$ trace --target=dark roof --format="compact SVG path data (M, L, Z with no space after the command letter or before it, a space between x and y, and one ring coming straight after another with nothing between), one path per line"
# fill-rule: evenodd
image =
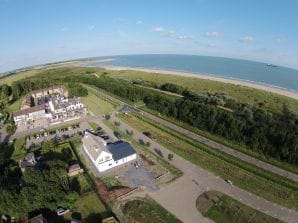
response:
M13 115L14 117L22 115L27 114L38 111L43 110L45 110L45 105L43 104L44 105L39 105L26 109L21 110L13 113Z
M118 141L114 143L112 143L107 145L109 150L112 154L114 160L116 161L131 155L136 153L136 152L133 148L128 142L122 141Z
M44 221L44 219L41 213L40 215L38 215L30 219L29 218L29 223L44 223L47 221Z

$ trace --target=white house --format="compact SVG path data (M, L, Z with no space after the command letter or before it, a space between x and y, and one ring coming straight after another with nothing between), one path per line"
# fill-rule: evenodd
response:
M135 151L129 143L124 141L120 141L113 143L107 145L105 141L99 137L96 136L90 133L86 133L82 140L83 148L86 153L98 170L100 172L102 172L117 166L124 164L133 160L137 158L137 155Z

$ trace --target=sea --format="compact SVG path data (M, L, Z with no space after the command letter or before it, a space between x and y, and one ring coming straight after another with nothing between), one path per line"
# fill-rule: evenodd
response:
M119 66L137 68L178 71L196 74L203 74L220 77L227 78L260 84L277 88L283 89L294 92L298 92L298 70L286 67L252 61L219 57L202 56L192 55L175 55L153 54L148 55L125 55L117 56L99 57L102 58L108 58L113 60L102 62L91 62L86 65L89 66Z

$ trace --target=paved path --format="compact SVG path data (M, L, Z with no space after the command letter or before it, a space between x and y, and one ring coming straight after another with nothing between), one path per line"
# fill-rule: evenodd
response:
M172 183L155 192L149 192L149 195L168 210L174 214L185 223L210 222L210 221L202 216L196 209L195 204L196 199L203 191L216 190L226 194L237 200L258 210L271 216L287 222L297 222L298 217L298 213L294 211L268 201L262 198L227 183L222 179L207 171L195 165L176 154L175 155L172 164L184 172L183 176ZM166 158L168 153L172 153L164 147L153 141L117 118L112 114L110 122L117 121L121 123L120 127L124 132L126 129L134 131L133 136L135 140L141 139L145 142L149 141L151 144L150 148L154 153L154 148L159 148Z
M269 171L294 181L298 182L298 175L289 171L283 169L250 156L231 148L218 143L199 135L181 127L174 124L156 116L149 113L143 111L139 109L133 108L141 113L146 117L160 124L178 132L191 138L201 143L208 145L208 146L223 152L231 155L246 162L268 171ZM99 94L112 100L122 105L126 105L132 107L124 102L117 99L111 96L98 91L91 87L86 87L90 90L97 94Z

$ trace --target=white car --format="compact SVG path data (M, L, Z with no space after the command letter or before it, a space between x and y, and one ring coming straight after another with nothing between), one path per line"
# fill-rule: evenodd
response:
M56 211L57 215L60 216L61 216L69 212L69 209L62 208L58 208Z

